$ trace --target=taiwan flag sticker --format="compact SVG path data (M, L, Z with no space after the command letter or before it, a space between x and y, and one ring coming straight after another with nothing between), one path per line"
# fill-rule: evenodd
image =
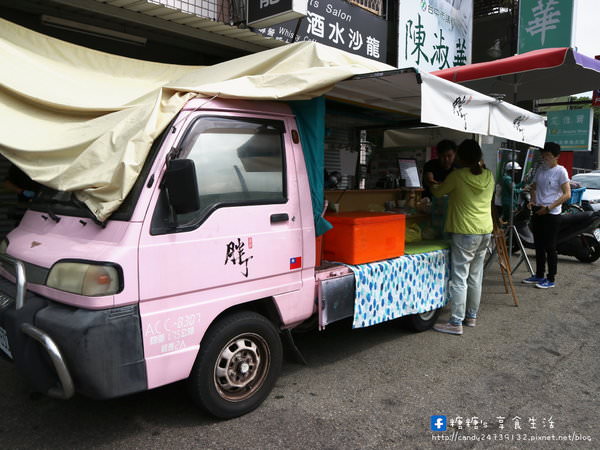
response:
M290 270L294 269L298 269L302 267L302 258L300 257L292 257L294 258L290 258Z

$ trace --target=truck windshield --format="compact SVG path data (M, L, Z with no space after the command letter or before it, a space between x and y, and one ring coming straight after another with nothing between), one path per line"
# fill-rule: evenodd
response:
M28 205L29 209L50 214L89 218L97 222L95 217L85 204L76 198L75 193L55 190L44 187L35 199ZM133 187L119 208L110 216L109 220L129 221L134 211L137 200L147 178L153 163L164 140L168 131L172 128L175 118L153 143L140 174Z
M45 212L50 214L54 214L83 217L88 217L92 214L85 204L76 199L74 193L54 190L45 187L32 201L29 206L30 209L41 212Z

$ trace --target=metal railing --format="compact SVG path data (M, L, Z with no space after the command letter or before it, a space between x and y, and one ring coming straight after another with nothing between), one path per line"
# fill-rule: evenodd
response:
M37 341L47 353L52 363L58 378L59 384L50 388L46 393L53 398L67 399L73 396L75 391L73 381L63 356L59 348L50 336L43 331L28 323L21 323L21 331ZM9 264L14 266L17 291L16 290L15 309L19 310L24 307L26 288L26 275L24 263L6 254L0 254L0 261L4 264Z
M149 3L165 6L174 10L204 18L208 18L213 20L231 24L238 24L246 21L246 0L145 0ZM379 16L385 16L385 0L345 0L349 3L353 4Z
M48 389L47 394L51 397L61 399L69 399L74 395L75 391L73 381L63 356L59 348L49 335L43 331L28 323L22 323L21 328L22 332L26 334L38 342L46 351L53 365L59 380L59 384Z
M230 24L236 24L246 20L246 0L147 0L147 2L159 5L202 18L206 18Z
M384 9L384 0L346 0L350 3L360 7L380 16L383 16L385 12Z

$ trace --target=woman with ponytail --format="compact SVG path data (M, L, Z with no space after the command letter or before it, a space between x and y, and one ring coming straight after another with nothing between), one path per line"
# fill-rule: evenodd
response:
M449 300L451 308L451 315L448 323L438 323L434 325L434 330L445 333L463 335L463 325L472 327L476 326L476 320L480 302L484 260L490 240L493 227L491 212L492 199L495 185L493 174L483 166L481 148L476 141L468 139L459 144L457 154L461 168L450 173L442 184L434 185L432 191L435 196L449 195L448 212L444 230L451 234L451 272L449 286Z

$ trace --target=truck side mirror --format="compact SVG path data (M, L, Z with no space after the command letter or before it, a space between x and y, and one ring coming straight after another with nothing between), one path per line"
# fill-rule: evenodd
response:
M164 177L164 186L169 204L175 214L181 214L193 212L200 209L200 202L194 161L189 159L175 159L169 161L167 167Z

